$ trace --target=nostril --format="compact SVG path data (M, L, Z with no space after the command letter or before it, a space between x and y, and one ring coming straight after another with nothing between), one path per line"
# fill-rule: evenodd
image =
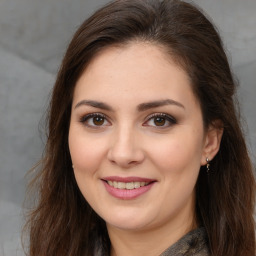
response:
M136 165L140 163L144 160L144 154L141 148L141 146L132 139L129 139L131 135L126 135L128 136L123 136L122 139L118 139L114 140L114 142L109 148L108 154L107 156L109 161L112 163L124 168L129 168Z

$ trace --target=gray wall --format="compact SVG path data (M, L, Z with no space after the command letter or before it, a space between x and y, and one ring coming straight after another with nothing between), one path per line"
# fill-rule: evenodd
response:
M92 12L108 0L89 0L0 0L0 254L9 256L22 255L19 239L22 220L21 206L24 199L26 182L24 175L40 158L43 148L43 134L40 130L38 124L44 113L57 70L68 42L78 25ZM241 102L242 112L248 125L246 132L249 147L254 155L256 151L256 117L255 113L256 99L256 0L195 0L213 19L223 37L233 69L240 82L239 95Z

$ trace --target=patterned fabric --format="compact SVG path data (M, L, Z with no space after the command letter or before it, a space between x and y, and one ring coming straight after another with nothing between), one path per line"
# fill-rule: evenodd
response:
M205 229L206 228L201 227L197 229L190 232L183 237L173 245L163 252L160 256L209 256L210 254L209 252L207 235Z

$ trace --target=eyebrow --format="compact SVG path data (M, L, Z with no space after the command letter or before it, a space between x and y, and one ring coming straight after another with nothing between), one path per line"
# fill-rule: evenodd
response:
M112 107L105 103L91 100L83 100L79 102L78 102L75 107L75 109L83 105L91 106L97 108L109 111L113 111Z
M137 110L140 112L145 111L152 108L155 108L168 105L174 105L185 109L184 105L174 100L170 99L164 99L166 100L161 100L148 102L146 103L142 103L137 106ZM76 104L75 109L83 105L91 106L97 108L109 111L113 111L113 108L107 104L102 102L91 100L82 100Z
M145 111L149 109L163 106L170 105L174 105L185 109L184 105L183 105L180 103L174 100L170 99L167 99L163 100L155 101L139 104L137 108L139 112L140 111Z

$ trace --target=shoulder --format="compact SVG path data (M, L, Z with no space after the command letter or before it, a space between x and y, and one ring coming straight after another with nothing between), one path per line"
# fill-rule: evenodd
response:
M207 233L206 235L206 230L202 227L199 228L190 232L183 237L177 242L166 250L159 256L186 256L184 255L191 256L208 256L210 255L209 251Z

